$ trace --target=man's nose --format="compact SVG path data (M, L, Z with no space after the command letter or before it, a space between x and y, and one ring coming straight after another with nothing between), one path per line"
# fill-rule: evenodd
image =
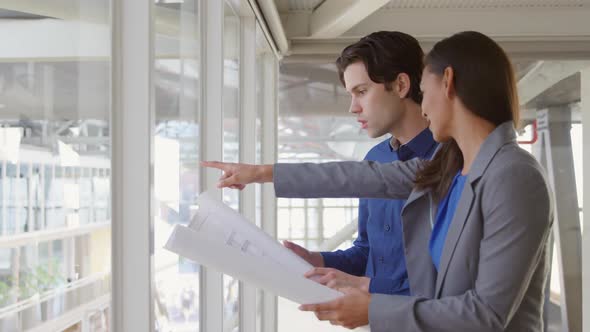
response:
M353 114L356 114L361 112L362 110L362 108L353 100L349 108L349 112Z

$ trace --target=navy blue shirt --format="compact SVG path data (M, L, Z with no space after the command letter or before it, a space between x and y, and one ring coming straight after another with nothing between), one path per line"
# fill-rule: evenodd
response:
M360 199L358 217L358 236L351 248L332 252L322 252L325 266L334 268L356 276L366 276L371 278L369 289L370 293L375 293L405 295L409 295L409 286L403 247L401 220L401 212L406 200L376 199ZM388 163L399 160L404 161L418 157L424 159L430 159L437 146L429 129L425 129L407 144L393 147L391 138L384 141L372 148L364 159L384 163Z
M465 184L468 175L462 175L459 171L455 176L451 184L449 191L439 204L437 212L436 219L431 236L429 245L429 249L433 263L437 271L439 268L441 255L443 250L446 237Z

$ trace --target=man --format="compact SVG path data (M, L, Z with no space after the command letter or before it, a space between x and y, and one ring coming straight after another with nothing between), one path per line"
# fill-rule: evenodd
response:
M416 39L404 33L383 31L373 33L344 49L336 62L340 79L351 96L350 112L355 115L362 129L366 129L369 136L375 138L388 134L392 135L369 151L364 159L383 163L416 158L429 159L437 147L428 128L427 120L422 117L420 105L422 99L419 86L423 68L423 52ZM374 293L406 295L410 293L402 240L401 213L405 200L361 199L359 203L358 222L358 237L350 249L331 252L312 252L289 241L284 242L285 246L317 268L306 274L329 287L355 287Z

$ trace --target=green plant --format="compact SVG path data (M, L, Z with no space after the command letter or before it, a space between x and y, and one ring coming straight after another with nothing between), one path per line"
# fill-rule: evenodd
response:
M49 271L43 266L38 266L36 269L35 273L36 279L36 287L39 292L42 292L47 290L51 288L52 284L51 286L52 277Z
M64 283L65 279L60 274L60 265L59 260L55 259L52 260L40 265L26 273L23 273L19 283L19 297L22 299L27 298L37 293L42 293L52 289Z
M50 277L50 281L52 286L57 286L61 284L65 283L65 277L64 277L60 274L61 266L59 259L55 258L48 263L48 269Z
M35 274L31 271L19 274L19 299L23 299L28 298L37 293L37 284Z
M9 302L10 298L11 290L11 286L9 286L7 282L0 280L0 306L4 306L5 305Z

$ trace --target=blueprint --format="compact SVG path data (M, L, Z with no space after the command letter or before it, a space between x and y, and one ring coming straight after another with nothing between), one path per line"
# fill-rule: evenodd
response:
M164 248L182 256L265 290L300 304L305 304L326 302L339 297L343 294L304 277L304 273L312 269L311 265L282 245L270 236L230 207L206 192L201 195L198 200L199 209L188 226L176 225Z

